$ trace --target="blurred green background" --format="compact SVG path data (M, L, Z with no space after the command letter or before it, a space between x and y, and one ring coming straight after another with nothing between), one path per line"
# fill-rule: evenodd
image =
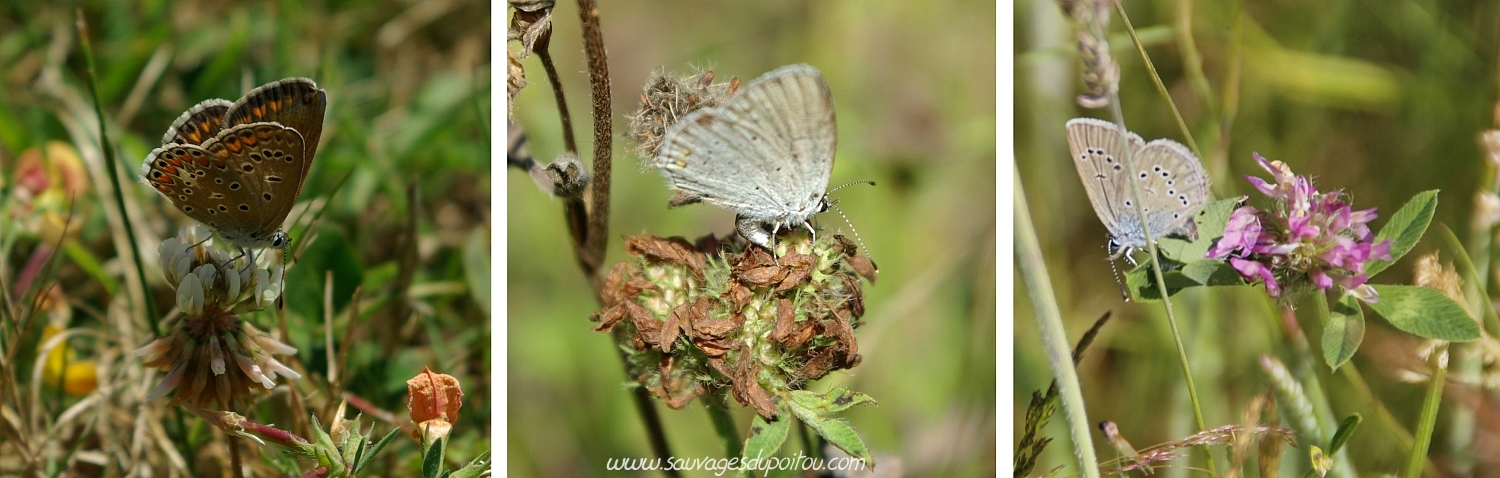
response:
M1154 0L1124 3L1126 12L1205 157L1215 199L1253 193L1243 175L1269 176L1253 163L1252 151L1286 163L1298 174L1309 175L1320 189L1347 191L1356 209L1379 207L1378 228L1414 193L1442 189L1433 228L1408 258L1373 280L1378 283L1411 283L1411 259L1433 250L1439 222L1472 247L1470 221L1476 191L1490 187L1492 171L1476 138L1484 130L1496 127L1497 41L1500 37L1500 3L1411 1L1375 2L1205 2ZM1137 448L1179 439L1196 431L1170 331L1160 304L1123 303L1104 251L1107 233L1092 210L1068 154L1063 123L1072 116L1110 118L1105 110L1085 110L1072 101L1082 90L1074 26L1054 1L1021 0L1014 4L1016 162L1071 343L1106 310L1116 313L1079 368L1090 421L1113 420ZM1260 355L1290 356L1285 330L1260 288L1190 289L1174 301L1208 427L1238 422L1250 398L1269 386L1256 361ZM1402 359L1412 356L1417 341L1370 314L1364 346L1353 360L1372 390L1367 394L1317 360L1337 417L1361 412L1366 422L1347 449L1362 474L1398 470L1406 457L1370 404L1380 401L1402 428L1413 429L1425 385L1398 382L1393 375ZM1429 458L1445 471L1469 470L1495 472L1496 449L1482 438L1498 430L1492 419L1475 418L1493 415L1495 401L1450 386ZM1109 43L1122 71L1120 94L1128 127L1145 138L1185 139L1113 10ZM1045 389L1052 377L1019 271L1015 271L1014 430L1018 438L1031 391ZM1046 433L1056 440L1037 469L1073 463L1060 415ZM1306 467L1307 447L1289 450L1283 472L1300 474ZM1226 149L1214 152L1226 114L1236 105ZM1094 431L1101 461L1117 456ZM1189 61L1189 37L1201 59L1201 71ZM1234 7L1244 3L1243 22L1236 37ZM1309 327L1311 301L1303 301L1301 323ZM1185 476L1186 459L1166 476ZM1241 76L1237 86L1226 80L1237 67ZM1250 205L1265 205L1263 196L1253 195ZM1225 449L1216 449L1223 473ZM1307 331L1316 351L1316 329Z
M104 213L114 201L102 202L96 189L107 182L96 142L92 104L84 82L85 65L74 26L79 11L87 22L96 60L99 98L119 160L120 180L141 244L153 261L159 240L191 222L137 180L139 164L181 112L207 98L236 99L253 87L285 77L307 76L328 92L328 106L320 148L287 227L298 234L322 207L321 219L313 233L293 237L294 245L310 247L287 276L288 344L299 349L296 368L311 376L298 386L328 424L327 391L314 389L306 380L326 380L328 361L323 317L336 312L335 343L350 350L344 388L371 405L362 412L382 411L405 421L407 380L426 368L456 376L467 393L448 451L452 462L468 461L489 447L489 383L490 95L491 7L488 2L288 1L147 1L0 2L0 167L11 178L18 154L56 139L76 145L89 169L93 189L78 198L76 246L60 264L57 278L77 312L69 326L101 331L110 339L74 344L88 357L105 357L123 376L103 377L117 391L97 407L105 418L123 420L84 437L84 450L131 442L140 415L171 416L165 402L143 402L144 393L160 379L143 376L137 358L117 358L151 338L145 317L131 316L100 281L122 282L134 270L119 260ZM40 246L36 231L5 218L7 278ZM391 476L408 476L421 461L413 441L398 437L377 469ZM307 420L307 412L286 409L283 390L250 418L283 425ZM346 308L357 286L362 286L364 303L352 343L343 343ZM153 265L148 273L159 319L174 303ZM323 311L325 270L332 274L334 311ZM140 455L165 476L167 459L156 452ZM190 456L188 461L218 472L222 463ZM56 413L71 402L39 404L36 412ZM253 317L262 330L278 330L270 315ZM393 424L377 419L376 433L383 435ZM223 452L210 447L205 455L224 459ZM241 445L252 462L261 453ZM415 238L406 232L409 218L415 221ZM111 457L128 467L134 457ZM403 268L405 252L415 252Z
M733 234L733 213L702 204L668 211L666 180L654 171L640 171L632 142L621 137L650 70L660 67L686 74L696 65L712 67L720 81L736 76L745 82L781 65L806 62L822 71L832 87L839 125L838 153L830 185L870 178L879 186L848 188L834 195L880 265L879 283L865 288L867 312L857 333L863 364L832 375L813 387L847 386L872 396L880 406L855 409L846 416L885 468L893 457L908 476L978 476L994 474L995 306L994 3L977 1L932 3L892 1L709 2L681 1L600 1L600 16L610 66L615 131L612 206L607 265L624 259L622 237L641 233L690 237ZM512 476L601 476L606 458L652 456L609 335L591 332L587 317L597 306L574 258L559 200L549 199L523 173L507 171L508 470ZM589 158L591 117L576 5L560 2L555 12L552 47L584 158ZM529 84L514 101L515 119L528 133L531 153L546 163L563 150L555 102L539 60L534 55L524 61ZM678 457L719 457L723 453L699 400L680 411L660 406L671 446ZM848 233L848 227L833 213L816 219L823 231ZM752 411L732 406L740 430L746 430ZM801 449L794 436L784 451Z

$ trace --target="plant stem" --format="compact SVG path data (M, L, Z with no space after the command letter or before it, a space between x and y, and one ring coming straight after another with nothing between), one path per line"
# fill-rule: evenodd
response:
M1327 446L1326 439L1331 439L1338 425L1322 381L1317 373L1318 354L1312 349L1305 333L1298 328L1293 341L1294 347L1298 354L1295 364L1297 370L1296 374L1301 381L1312 404L1319 431L1318 441L1320 446ZM1326 295L1320 292L1314 292L1315 302L1314 310L1319 327L1325 327L1330 319L1330 307ZM1329 472L1334 477L1356 476L1355 470L1347 452L1334 455L1335 467ZM1288 310L1293 324L1295 322L1295 313ZM1345 363L1345 367L1353 365Z
M1119 2L1115 2L1114 6L1123 23L1125 28L1144 64L1148 73L1162 98L1167 104L1189 148L1199 158L1204 158L1181 114L1175 103L1156 70L1141 41L1126 14L1123 5Z
M1078 376L1073 363L1065 330L1049 277L1022 188L1019 171L1015 171L1013 189L1015 221L1014 239L1017 260L1033 306L1045 349L1058 387L1060 400L1074 449L1074 455L1083 478L1096 478L1100 477Z
M1444 343L1435 348L1429 363L1435 370L1431 377L1415 435L1415 442L1408 458L1406 469L1402 476L1412 478L1420 478L1426 456L1430 446L1445 383L1447 370L1447 356L1448 344Z
M725 456L730 458L742 456L743 448L739 433L732 416L725 405L723 395L715 393L715 394L704 395L707 403L706 410L712 422L716 432L723 443L725 450Z
M1170 327L1192 406L1197 430L1202 431L1207 429L1203 416L1200 402L1178 324L1164 279L1155 242L1151 233L1141 200L1140 188L1138 182L1133 174L1126 175L1136 212L1139 217L1143 235L1147 238L1146 243L1152 271ZM1133 154L1117 92L1110 94L1110 107L1121 137L1123 163L1127 171L1135 171ZM1217 475L1216 468L1213 458L1212 448L1205 444L1202 448L1206 457L1207 467L1212 477Z

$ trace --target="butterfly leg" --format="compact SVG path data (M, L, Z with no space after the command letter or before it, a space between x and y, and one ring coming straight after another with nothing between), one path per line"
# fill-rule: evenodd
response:
M772 251L774 256L773 240L772 236L763 229L759 221L741 216L737 220L737 232L752 244L758 245Z

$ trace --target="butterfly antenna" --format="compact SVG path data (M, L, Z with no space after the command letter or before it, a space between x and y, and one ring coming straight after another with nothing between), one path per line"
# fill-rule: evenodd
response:
M1116 266L1116 258L1111 256L1107 260L1110 266L1114 278L1120 291L1122 298L1125 302L1131 302L1131 299ZM1105 248L1107 252L1110 246L1106 244Z
M861 181L856 181L842 185L841 185L830 190L825 193L825 196L843 188L853 185L864 184L874 186L877 184L871 180L859 180Z
M866 258L871 260L872 267L875 263L867 247L852 223L842 211L836 206L836 202L829 201L828 204L846 223L850 228L860 246L864 251ZM830 194L848 186L860 184L867 184L871 186L876 186L875 182L871 180L861 180L844 184L836 187L828 191L824 194L825 199ZM874 266L877 273L878 271L878 266Z
M836 204L831 202L829 205L846 223L850 228L857 241L863 250L866 258L870 260L872 267L875 263L868 249L856 229L852 224L852 223ZM874 266L877 273L878 271L878 266Z

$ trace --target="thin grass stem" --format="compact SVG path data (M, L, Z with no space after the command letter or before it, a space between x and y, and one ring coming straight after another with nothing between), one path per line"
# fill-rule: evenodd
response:
M1074 453L1081 475L1086 478L1096 478L1100 476L1077 372L1073 362L1065 330L1036 234L1023 191L1019 171L1014 171L1014 202L1016 259L1029 293L1050 365L1053 371L1065 419L1073 445Z
M1129 20L1121 3L1115 2L1114 7L1121 19L1137 52L1143 60L1146 70L1164 101L1166 102L1188 146L1199 159L1204 157L1179 110L1155 68L1153 63L1146 51L1144 45Z

